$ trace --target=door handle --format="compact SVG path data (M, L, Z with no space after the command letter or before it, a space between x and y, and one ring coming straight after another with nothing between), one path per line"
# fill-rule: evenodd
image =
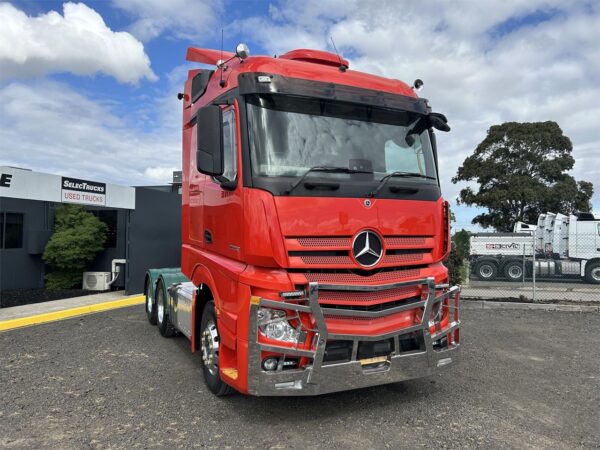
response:
M211 244L212 242L212 233L208 230L205 229L204 232L204 239L207 244Z
M189 186L189 190L192 191L198 191L199 189L199 184L190 184Z

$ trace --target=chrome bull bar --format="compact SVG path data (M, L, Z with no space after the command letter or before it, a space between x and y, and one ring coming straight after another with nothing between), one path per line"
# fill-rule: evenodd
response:
M434 343L447 336L452 336L460 327L458 304L460 290L459 286L436 285L434 277L410 281L379 285L353 285L308 283L308 296L278 301L256 297L251 297L248 349L248 392L255 395L314 395L400 381L429 375L458 361L460 346L459 341L447 340L445 348L434 348ZM257 315L259 306L312 314L315 322L313 348L309 349L262 343L258 341L258 322ZM331 308L319 303L319 291L354 291L373 292L412 286L426 289L426 296L383 310L371 311ZM422 315L420 323L379 335L351 335L328 333L325 316L378 318L413 309L422 310ZM284 356L312 358L312 364L305 368L286 370L266 371L261 368L261 351L278 353ZM384 340L393 339L394 344L393 351L389 356L357 360L359 342ZM340 340L353 341L350 362L323 364L328 340ZM429 319L434 305L440 302L442 308L448 298L448 325L442 329L438 327L433 334L429 329L436 325ZM424 349L400 353L400 337L416 332L421 333L424 344ZM444 291L436 296L438 290Z

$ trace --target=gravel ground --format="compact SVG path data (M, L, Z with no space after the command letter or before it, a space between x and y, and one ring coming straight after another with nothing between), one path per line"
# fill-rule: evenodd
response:
M212 397L203 384L199 355L192 355L184 337L165 339L146 321L142 307L134 307L28 328L0 333L0 448L78 448L225 447L273 448L302 447L349 448L477 447L496 448L551 448L600 447L600 314L507 310L465 310L463 314L463 361L442 375L386 386L316 397L296 398L255 398L239 395L222 398Z

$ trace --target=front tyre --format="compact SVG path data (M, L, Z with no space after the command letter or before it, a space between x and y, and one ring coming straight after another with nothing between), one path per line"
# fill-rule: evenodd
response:
M220 342L214 305L214 301L209 301L205 305L201 320L200 333L201 354L203 365L203 373L206 384L210 391L217 396L223 396L232 393L233 389L228 385L222 381L219 372L219 350Z
M585 279L588 283L595 284L600 284L600 262L594 262L586 264L585 275Z
M158 329L163 337L170 337L174 335L176 331L174 327L170 322L168 314L167 294L162 281L159 281L157 285L156 292L156 297L155 301L157 308L156 307L157 321Z
M485 281L490 281L496 279L498 271L498 269L495 263L489 260L485 260L477 263L474 270L476 275L480 280Z

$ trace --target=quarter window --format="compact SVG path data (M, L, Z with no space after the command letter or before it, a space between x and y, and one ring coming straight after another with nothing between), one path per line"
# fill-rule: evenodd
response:
M224 160L224 171L223 176L231 181L235 180L237 175L236 140L235 117L233 109L230 109L223 114L223 138Z

